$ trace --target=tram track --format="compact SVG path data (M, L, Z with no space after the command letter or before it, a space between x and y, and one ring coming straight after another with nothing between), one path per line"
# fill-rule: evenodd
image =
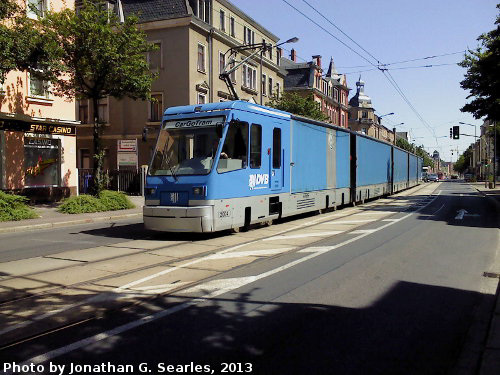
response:
M261 241L261 238L241 242L237 245L222 246L218 248L184 257L133 269L106 276L67 285L62 285L46 291L17 299L14 299L0 303L0 308L12 303L49 296L59 291L80 288L86 285L91 285L112 278L129 275L157 267L166 267L174 263L194 261L198 259L203 259L217 253L228 251L232 249ZM163 293L145 294L137 298L137 295L125 303L112 303L110 307L106 307L105 314L109 314L139 305L156 298L175 293L181 290L195 286L220 275L228 269L211 276L202 278L189 283L181 283L177 288L173 288ZM101 318L96 315L70 321L45 330L22 336L2 344L0 350L4 350L28 341L85 323ZM334 216L326 214L317 219L274 233L273 235L281 235L293 232L299 229L306 229L317 225L322 222L344 219L360 213L358 209L354 208L339 216L336 210ZM362 206L368 210L376 210L387 205L396 200L396 197L388 197L389 202L379 200ZM195 242L190 240L164 247L162 246L140 252L141 254L163 249L167 249ZM104 260L93 261L92 264L123 258L128 255L111 257ZM302 246L295 247L292 251L299 251L302 247L313 246L315 242L324 241L321 239ZM275 258L284 255L280 253L273 256L264 257L256 260L258 262ZM416 204L414 203L407 207L386 216L387 218L409 209ZM425 201L430 195L425 195L418 201ZM62 272L75 266L57 269ZM229 270L234 270L247 265L243 264ZM412 192L412 194L418 193L423 187ZM55 315L71 309L59 311ZM112 293L112 292L102 292L101 294ZM35 276L35 272L29 276Z

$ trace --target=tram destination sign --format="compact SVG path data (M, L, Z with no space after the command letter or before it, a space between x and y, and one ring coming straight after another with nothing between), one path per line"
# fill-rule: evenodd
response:
M173 120L164 122L163 129L171 128L187 128L208 127L212 127L224 123L224 116L216 116L218 117L201 118L197 118L178 120Z
M0 130L15 131L27 132L32 133L50 134L57 135L69 135L73 136L76 135L76 126L72 125L53 124L35 123L35 124L28 122L16 120L0 120Z

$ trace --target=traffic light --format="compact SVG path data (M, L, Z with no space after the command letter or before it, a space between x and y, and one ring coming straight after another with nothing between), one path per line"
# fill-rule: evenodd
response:
M459 126L453 126L453 139L459 139L460 136L459 131Z
M453 137L453 130L454 129L450 128L450 139L454 138Z

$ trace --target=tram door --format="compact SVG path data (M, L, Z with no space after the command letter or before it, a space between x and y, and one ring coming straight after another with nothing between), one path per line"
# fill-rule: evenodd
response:
M283 185L283 162L282 157L283 153L282 148L281 132L281 128L273 128L273 138L271 154L270 162L271 166L270 170L272 175L270 177L271 181L271 190L280 190Z

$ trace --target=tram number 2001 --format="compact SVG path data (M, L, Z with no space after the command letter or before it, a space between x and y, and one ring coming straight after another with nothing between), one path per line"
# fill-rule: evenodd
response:
M219 218L223 218L230 217L230 211L226 210L222 211L221 210L218 214L218 216Z
M231 374L236 373L252 373L253 369L253 367L252 363L221 363L222 368L221 369L221 373L227 373Z

